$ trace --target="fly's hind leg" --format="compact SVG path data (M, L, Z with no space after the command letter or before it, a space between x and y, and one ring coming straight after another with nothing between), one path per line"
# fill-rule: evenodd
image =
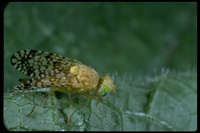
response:
M55 89L52 91L51 91L41 104L38 106L36 106L38 107L34 109L31 113L26 116L29 117L30 117L42 106L48 99L55 91Z
M60 87L58 87L53 91L67 91L69 100L69 107L70 109L68 110L71 110L73 101L71 97L71 95L70 91L66 88L62 87L64 88ZM71 115L70 114L70 113L67 112L67 123L69 126L70 122L70 116L71 116L74 114L72 112Z
M68 96L70 104L69 105L70 110L72 106L72 105L71 101L72 103L72 101L70 93L70 91L68 91ZM67 123L69 126L70 122L70 114L67 114Z
M70 104L69 105L70 110L71 110L73 101L71 97L70 91L68 89L68 96ZM69 112L67 115L67 118L68 116L67 121L68 126L70 123L70 118L73 114L72 112L70 116Z

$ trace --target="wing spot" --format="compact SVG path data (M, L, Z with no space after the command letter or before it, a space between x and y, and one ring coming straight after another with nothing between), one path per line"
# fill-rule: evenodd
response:
M45 66L40 66L40 70L47 70Z
M12 58L11 61L12 63L16 63L18 60L16 58Z
M45 74L41 74L41 77L44 78L45 76Z
M27 73L27 71L22 72L26 75Z
M30 74L31 78L32 77L36 75L33 73Z
M37 77L40 73L39 70L35 70L34 72Z
M47 60L43 60L41 64L44 65L48 64L47 63Z
M39 68L39 66L38 65L34 65L33 68L33 69L38 70Z
M37 87L42 87L42 83L41 82L37 82Z
M25 50L25 56L28 55L29 55L30 51L31 50Z
M41 57L36 55L34 58L35 61L39 61L40 58Z
M19 66L16 64L12 67L17 68Z
M33 64L34 62L34 60L33 59L29 59L28 62L28 63Z
M25 53L24 50L21 50L20 53L21 57L23 57Z
M21 60L21 58L19 54L17 53L14 54L15 58L17 58L17 60Z
M17 70L20 71L22 67L20 65Z
M32 79L30 83L31 86L34 86L36 84L36 80L34 79Z

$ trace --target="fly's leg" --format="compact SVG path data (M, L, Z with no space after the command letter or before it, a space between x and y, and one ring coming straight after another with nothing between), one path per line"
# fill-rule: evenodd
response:
M90 98L95 99L98 101L100 100L100 97L99 97L95 95L93 95L88 92L81 93L83 94L83 95ZM97 103L98 103L98 102L97 101Z
M70 91L68 91L68 95L70 103L69 107L71 110L72 105L71 102L71 98ZM68 116L67 121L68 126L70 123L70 116L71 115L67 114L67 118Z
M36 107L31 113L27 115L27 117L31 117L39 108L43 105L54 92L56 90L52 90L54 91L51 91L41 104L38 106L37 105L37 109Z
M89 92L82 93L85 95L85 96L93 99L96 99L96 105L100 112L106 117L105 113L104 112L100 110L99 106L98 105L100 99L101 101L100 97L99 97L95 95L90 94Z
M100 99L102 98L97 95L93 95L88 92L84 92L83 95L90 98L95 99L96 99L96 106L98 107L99 100L102 100Z
M70 107L69 105L70 109L72 106L73 100L72 102L70 91L68 91L68 95L70 103Z
M71 97L70 91L68 89L68 96L70 104L69 107L71 111L73 101ZM67 123L69 126L70 122L70 117L72 114L73 116L73 113L70 115L68 112L67 117Z
M61 91L67 90L69 101L70 102L69 105L69 110L71 110L73 101L71 97L70 91L66 88L61 88L59 87L54 90ZM73 113L70 115L70 112L67 112L67 123L69 126L70 122L70 117L71 115L72 117Z

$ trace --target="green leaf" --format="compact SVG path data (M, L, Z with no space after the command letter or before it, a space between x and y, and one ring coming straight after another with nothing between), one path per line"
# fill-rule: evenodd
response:
M41 93L37 92L31 93L20 93L4 94L4 122L8 130L20 131L22 130L29 131L91 131L97 130L110 131L125 131L129 130L136 131L193 131L197 129L197 76L196 72L172 72L168 74L163 73L154 77L150 77L143 81L129 78L127 76L121 77L117 75L113 76L115 80L117 88L117 91L101 101L97 106L95 101L81 95L75 94L72 95L73 103L71 107L69 107L69 101L66 93L57 93L50 98L31 118L26 117L33 109L43 101L47 94L48 93Z

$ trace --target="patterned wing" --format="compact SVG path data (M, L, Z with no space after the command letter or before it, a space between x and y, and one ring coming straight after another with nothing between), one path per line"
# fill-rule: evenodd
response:
M14 90L11 90L11 92L17 91L20 90L34 90L42 88L53 87L51 86L45 86L41 80L42 79L33 78L31 79L29 79L25 81L23 81L23 83L19 85L15 86Z
M14 68L26 75L27 75L34 78L30 79L19 79L24 83L15 87L15 90L30 90L47 87L53 87L57 86L56 83L58 83L66 71L72 66L76 64L82 64L79 61L48 52L33 50L22 50L20 51L19 51L13 55L12 56L10 61Z
M63 72L61 71L65 70L75 64L80 63L79 61L65 57L55 54L47 52L34 50L22 50L12 55L12 56L10 61L14 68L26 75L30 76L31 77L40 77L42 74L44 78L52 73L52 69L54 71L58 71Z

